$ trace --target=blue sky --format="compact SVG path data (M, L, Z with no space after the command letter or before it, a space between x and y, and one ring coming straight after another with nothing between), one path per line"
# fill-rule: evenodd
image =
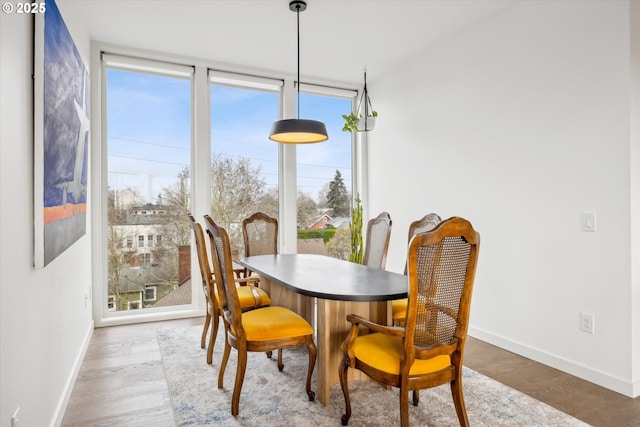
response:
M110 187L122 189L128 186L140 187L142 196L153 202L162 188L174 182L179 171L189 164L191 138L190 81L175 78L113 70L108 70L108 166ZM212 152L235 157L248 157L253 164L260 164L263 176L268 185L277 186L277 143L269 140L268 136L272 123L278 119L278 94L224 86L211 86ZM333 179L336 169L340 169L348 189L351 181L351 134L342 130L343 120L341 115L350 112L350 100L301 93L301 118L320 120L326 124L330 140L323 143L298 146L298 187L315 199L322 186Z

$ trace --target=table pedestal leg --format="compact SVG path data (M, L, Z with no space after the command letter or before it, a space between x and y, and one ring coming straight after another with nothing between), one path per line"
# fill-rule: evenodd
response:
M286 307L299 314L311 324L316 332L316 337L315 341L318 349L316 368L317 379L316 390L316 397L319 402L325 405L330 404L330 386L339 383L338 369L342 358L342 353L340 346L346 337L351 325L346 319L347 314L356 314L386 325L386 308L387 302L373 303L317 299L317 323L314 319L314 298L301 295L265 278L260 278L260 285L270 296L273 305ZM349 380L368 380L367 376L358 370L349 369Z
M318 348L317 381L316 395L318 400L325 405L329 405L330 399L329 389L331 385L339 383L338 369L342 358L342 353L340 346L346 337L350 329L350 324L346 319L347 314L356 314L369 318L369 303L317 299L317 336L316 341ZM349 380L366 380L369 378L359 371L351 369L349 373Z

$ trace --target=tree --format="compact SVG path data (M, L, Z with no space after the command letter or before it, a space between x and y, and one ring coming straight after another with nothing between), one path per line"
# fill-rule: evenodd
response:
M326 182L319 191L318 194L318 207L319 207L323 208L328 207L327 195L329 191L329 188L330 182Z
M311 196L301 191L298 191L297 198L297 222L300 227L305 227L310 223L313 218L317 216L317 203L313 200Z
M340 228L335 231L334 237L327 243L327 250L329 255L335 258L344 260L348 260L351 248L351 239L350 230L347 228Z
M236 160L217 153L211 160L211 180L212 198L211 215L215 222L226 229L230 238L232 253L241 253L242 241L241 221L249 216L260 208L259 204L265 192L266 182L261 176L261 167L252 165L248 158L241 157Z
M349 196L341 174L339 170L337 170L333 180L329 184L329 190L326 195L327 199L327 204L329 208L333 209L334 215L340 217L348 216L350 211L349 206Z
M190 245L190 235L191 231L186 216L191 210L190 175L190 171L188 167L184 167L178 174L175 183L163 188L161 195L158 198L158 203L167 209L166 215L158 216L155 228L156 235L162 235L164 240L164 245L172 246L176 249L180 246Z
M122 275L122 268L129 263L131 257L134 251L125 244L129 239L133 242L134 236L127 233L122 225L127 224L127 213L130 206L142 203L142 198L138 190L132 187L128 187L122 190L108 188L107 205L107 257L108 275L107 279L108 289L108 295L114 295L116 306L120 300L120 294Z

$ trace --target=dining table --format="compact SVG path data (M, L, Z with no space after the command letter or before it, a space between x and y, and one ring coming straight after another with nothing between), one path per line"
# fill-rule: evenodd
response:
M316 397L324 406L330 403L330 386L339 382L338 370L342 355L340 347L352 325L345 319L348 314L357 314L381 324L388 324L390 320L390 300L407 298L408 283L406 275L375 268L323 255L309 254L277 254L245 257L237 262L260 276L259 286L269 293L272 305L287 307L305 318L314 328L318 353L316 368ZM368 380L365 374L353 369L349 371L349 380Z

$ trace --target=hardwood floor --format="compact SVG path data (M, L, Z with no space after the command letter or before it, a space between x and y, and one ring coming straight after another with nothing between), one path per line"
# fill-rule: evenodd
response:
M61 426L175 426L168 390L162 367L156 332L159 328L202 325L203 317L179 320L102 328L95 329L72 394ZM479 372L597 427L640 427L640 398L632 399L470 337L466 345L465 365Z

